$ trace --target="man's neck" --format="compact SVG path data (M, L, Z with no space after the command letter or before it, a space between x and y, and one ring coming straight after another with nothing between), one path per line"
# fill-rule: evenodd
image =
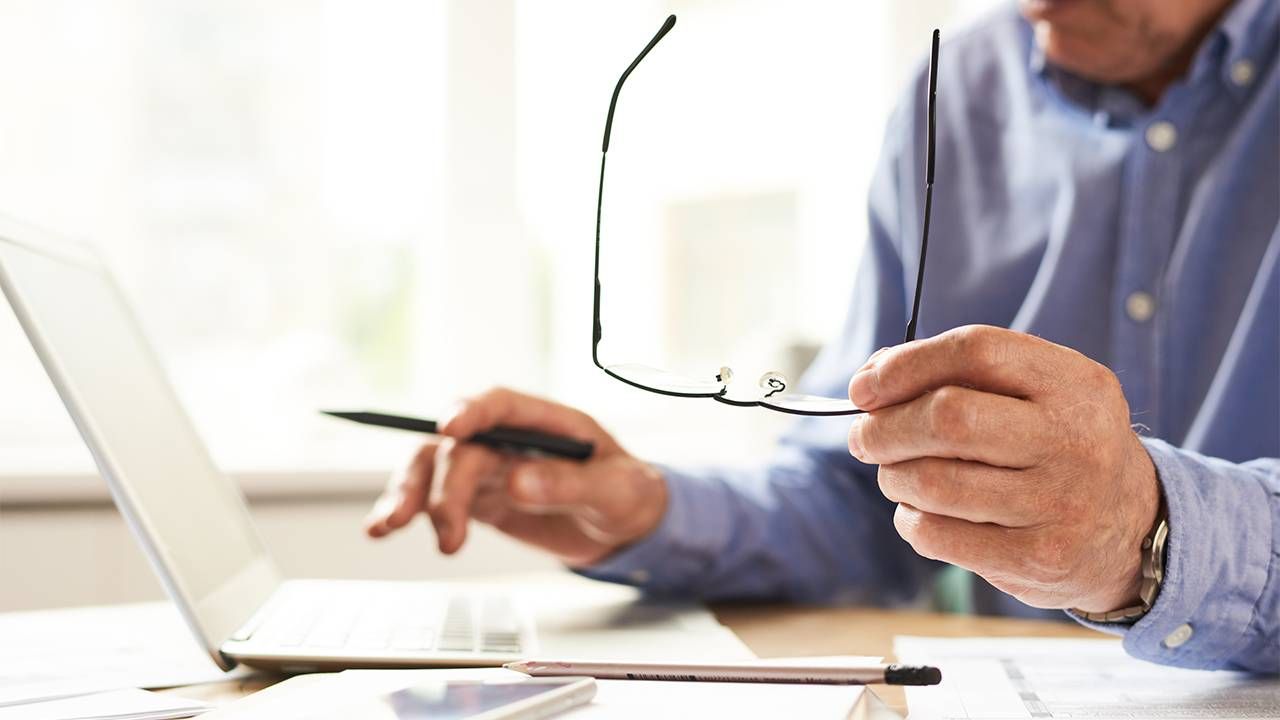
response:
M1155 106L1170 86L1183 78L1189 71L1199 49L1205 40L1221 20L1232 4L1232 0L1223 0L1216 11L1207 16L1205 20L1198 28L1169 60L1150 75L1130 83L1124 86L1150 108Z

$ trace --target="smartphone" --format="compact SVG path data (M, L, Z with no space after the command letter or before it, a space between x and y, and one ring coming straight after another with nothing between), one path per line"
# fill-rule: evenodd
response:
M596 686L593 678L558 678L552 677L507 681L442 681L412 686L361 702L357 706L345 706L335 715L322 714L316 718L356 717L381 720L538 720L552 717L568 709L588 703L595 696Z

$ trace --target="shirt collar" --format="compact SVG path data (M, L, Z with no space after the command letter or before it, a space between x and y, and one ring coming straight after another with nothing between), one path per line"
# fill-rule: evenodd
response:
M1221 64L1218 68L1220 80L1234 93L1239 95L1247 92L1253 84L1262 81L1265 72L1274 61L1277 50L1277 39L1280 35L1280 4L1272 0L1237 0L1223 18L1215 32L1224 44Z

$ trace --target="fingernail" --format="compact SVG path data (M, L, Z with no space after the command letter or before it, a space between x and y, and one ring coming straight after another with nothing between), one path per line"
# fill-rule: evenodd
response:
M435 530L440 551L447 554L452 534L452 524L443 518L435 522Z
M863 421L863 416L854 416L849 434L848 442L850 454L861 461L863 453L863 448L860 441L861 425Z
M873 406L877 399L879 382L878 369L873 366L865 366L854 374L850 382L849 389L850 400L859 408L868 409Z
M516 489L519 495L524 499L537 502L542 500L547 496L547 491L545 479L539 471L533 468L525 468L516 476Z
M867 367L879 356L890 349L890 346L884 346L875 351L868 359L864 364L863 368Z

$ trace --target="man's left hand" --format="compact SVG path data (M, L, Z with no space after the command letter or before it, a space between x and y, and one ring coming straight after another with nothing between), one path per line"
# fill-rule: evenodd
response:
M1160 499L1154 464L1130 426L1130 411L1116 376L1104 366L1071 349L1022 333L986 326L966 326L930 338L879 351L850 379L849 398L868 413L855 417L849 436L849 451L861 461L880 465L878 479L882 494L898 504L894 519L898 532L919 554L970 569L998 588L1033 606L1103 612L1137 604L1141 577L1141 542L1154 523Z

